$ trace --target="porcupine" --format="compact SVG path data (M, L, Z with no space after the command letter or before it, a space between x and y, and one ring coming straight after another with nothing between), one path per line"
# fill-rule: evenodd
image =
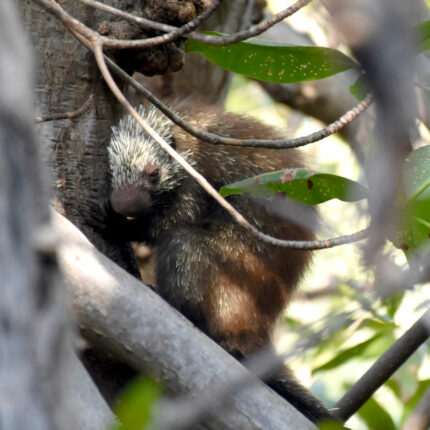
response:
M166 300L231 354L240 360L268 344L276 321L286 306L310 259L310 252L293 250L264 243L236 223L229 214L204 191L198 183L149 136L131 115L125 115L112 130L111 140L108 148L113 191L103 203L100 217L106 234L116 235L126 240L144 242L153 248L156 255L156 291ZM266 172L303 165L301 153L294 149L279 150L208 144L192 136L176 125L154 107L144 109L141 105L139 112L151 126L217 189L224 185ZM189 123L207 131L230 137L275 139L283 137L278 131L246 116L222 112L216 107L185 100L173 107ZM232 196L228 199L258 229L277 238L295 240L310 240L314 238L312 231L285 219L267 208L262 202L248 196ZM265 382L314 422L332 418L325 406L297 381L287 367Z

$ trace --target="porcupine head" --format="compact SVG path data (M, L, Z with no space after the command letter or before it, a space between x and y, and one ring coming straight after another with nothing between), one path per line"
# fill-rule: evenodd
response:
M187 176L185 171L136 121L131 115L124 115L118 125L113 127L110 144L108 148L110 169L112 177L112 188L111 203L114 211L129 218L134 218L148 215L157 203L167 193L174 191ZM174 144L172 133L173 123L154 107L148 108L140 106L138 112L152 128L156 130L160 136L170 144ZM191 150L186 150L180 153L190 164L194 164Z

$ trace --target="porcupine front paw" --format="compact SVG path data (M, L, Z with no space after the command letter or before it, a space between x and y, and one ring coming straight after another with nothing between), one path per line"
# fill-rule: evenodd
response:
M111 204L110 196L103 198L95 198L90 201L89 208L89 212L86 223L106 237L112 239L118 239L122 238L122 232L126 226L127 219L114 211Z

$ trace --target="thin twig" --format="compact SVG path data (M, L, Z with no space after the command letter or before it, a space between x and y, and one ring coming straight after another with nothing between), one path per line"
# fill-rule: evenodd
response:
M289 359L295 356L299 356L309 349L318 345L323 337L327 337L348 323L350 319L350 313L329 316L331 320L324 329L310 335L303 329L299 340L288 353L275 354L272 347L264 347L241 363L251 372L227 382L213 384L210 391L195 393L171 400L162 401L160 408L156 411L155 422L159 428L174 429L188 429L197 423L211 411L225 404L232 394L254 382L256 377L263 380L270 377L281 366Z
M70 16L64 11L55 7L46 0L35 0L40 4L46 5L47 11L51 13L63 23L67 22L78 32L86 37L91 41L95 40L104 47L118 49L137 49L152 46L150 39L138 40L130 40L114 39L101 35ZM298 0L294 5L289 8L254 27L234 35L227 36L224 42L219 44L223 45L236 42L242 40L241 38L247 38L261 33L277 22L294 13L312 0ZM164 42L163 36L157 36L155 45Z
M203 12L197 17L178 28L169 25L170 31L166 34L146 39L132 42L139 42L138 46L132 46L140 48L150 47L171 42L183 36L187 33L189 33L201 25L214 11L220 5L220 0L213 0L212 4ZM144 28L148 28L148 22L153 23L155 22L145 18L141 18L122 11L111 6L106 5L96 1L88 0L78 0L81 2L89 6L106 11L114 15L119 16L134 24L138 24ZM112 39L108 39L117 43L120 40ZM104 46L107 46L106 42L102 42ZM109 41L109 46L114 48L118 46L111 46ZM128 39L126 42L130 42Z
M80 108L75 111L55 114L50 115L42 117L43 116L38 116L34 119L36 123L41 123L55 120L68 119L73 119L77 118L85 113L89 108L92 104L94 96L90 95L84 104Z
M193 32L185 35L185 37L214 45L226 45L238 42L259 35L270 28L277 23L292 15L312 1L313 0L299 0L291 6L275 15L245 30L226 36L216 36ZM142 27L167 32L175 32L179 30L177 27L155 22L145 18L139 17L104 4L94 0L78 0L87 5L120 17L126 20ZM141 45L140 47L149 45Z
M138 113L128 101L118 87L111 75L104 59L101 43L95 43L94 48L94 54L100 70L106 82L117 99L150 136L175 160L215 199L228 211L239 224L246 228L250 225L242 215L234 209L234 207L223 198L219 194L210 184L205 177L200 174L163 139Z
M214 187L182 157L151 127L147 123L138 113L127 100L114 81L105 62L101 44L96 43L94 47L95 58L102 74L106 82L115 96L126 109L153 139L174 159L204 188L207 193L217 201L220 205L226 209L239 225L250 231L261 240L272 245L294 249L309 250L314 250L332 247L347 243L355 242L366 238L368 231L364 230L354 234L321 241L307 241L283 240L275 238L260 231L248 222L227 200L222 197Z
M155 141L195 179L209 195L213 197L220 205L226 209L237 223L246 229L250 231L261 240L272 245L293 249L306 250L314 250L332 247L361 240L367 238L367 229L354 234L321 241L306 241L284 240L278 239L261 232L253 226L225 199L221 196L215 188L165 141L155 130L151 128L132 106L125 97L116 84L110 73L105 60L106 56L103 53L103 44L100 36L96 33L92 32L90 41L86 40L76 28L74 20L65 12L61 10L62 14L53 13L54 16L61 16L60 20L66 28L74 34L86 47L94 52L96 61L106 82L117 99ZM32 0L47 10L49 14L53 9L60 10L57 6L52 5L56 3L48 3L47 0Z
M430 311L428 311L391 346L353 386L336 405L332 413L342 421L346 421L372 396L374 392L388 380L391 376L416 350L416 349L428 339L430 333L424 322L430 315Z
M369 94L359 103L335 121L322 129L307 135L292 139L243 139L224 137L213 133L207 132L193 126L184 120L148 90L107 57L105 57L107 63L114 73L134 88L168 117L173 122L193 136L208 143L230 145L246 147L278 149L288 149L300 147L323 139L338 132L348 124L354 120L364 112L372 104L372 96Z
M323 139L337 132L364 112L372 102L372 95L367 95L365 99L348 111L337 120L322 129L308 135L293 139L240 139L227 137L223 137L213 133L206 132L189 124L140 84L112 61L106 57L106 61L109 66L115 73L139 92L159 109L171 120L176 124L195 137L209 143L261 148L283 149L300 147ZM33 0L61 21L65 27L71 31L77 37L76 33L85 36L89 41L104 39L99 34L87 28L83 29L81 23L73 18L64 11L54 6L46 0ZM83 44L82 39L78 38Z

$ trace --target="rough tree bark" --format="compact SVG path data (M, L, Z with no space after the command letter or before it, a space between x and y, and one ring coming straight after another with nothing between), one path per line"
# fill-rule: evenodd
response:
M0 2L0 247L1 300L0 307L1 322L0 327L0 426L2 430L23 429L46 430L50 429L65 430L71 429L102 430L113 418L82 366L71 353L69 345L72 337L64 286L60 279L56 263L54 231L49 227L48 200L40 166L40 159L33 125L31 77L33 70L30 51L25 43L23 32L10 0ZM91 409L91 415L80 409L84 403Z
M99 74L92 54L59 23L51 16L30 1L20 0L18 2L28 35L35 51L36 67L36 85L35 89L37 113L42 116L75 111L92 98L91 106L84 114L75 119L44 122L37 126L44 157L49 159L51 170L51 183L56 185L54 192L57 207L84 232L99 249L135 276L139 276L133 252L129 244L106 241L85 224L93 200L108 195L108 182L107 178L108 164L106 145L109 139L111 126L121 113L119 107ZM103 359L101 354L96 361L86 362L86 366L92 374L103 374L102 380L111 382L98 386L108 400L129 380L131 372L126 368L111 381L112 370L117 368L108 360ZM61 1L61 6L83 22L95 28L104 17L92 9L72 0ZM98 353L92 349L88 349L94 356Z
M36 65L36 103L38 114L42 116L76 111L92 97L92 104L84 114L77 118L46 122L38 125L38 130L43 147L44 156L49 157L52 168L52 179L56 181L55 195L57 204L67 217L82 229L99 249L123 267L133 273L137 274L136 266L130 245L111 243L104 240L87 226L86 219L92 199L106 195L108 184L107 178L108 160L105 148L109 139L111 125L115 123L120 113L118 105L104 84L91 53L51 16L30 1L18 0L25 22L26 28L35 51ZM95 28L103 18L99 13L74 1L69 0L61 2L62 7L72 13L74 17Z
M140 81L158 95L162 97L176 97L180 99L191 97L197 98L205 102L222 105L225 100L231 81L232 74L213 64L200 55L191 53L185 55L185 65L179 72L152 78L146 78L140 75ZM201 30L212 30L223 33L231 34L249 27L254 22L259 21L262 17L261 13L262 2L258 0L237 0L233 2L224 1L201 28Z
M24 42L22 32L10 2L2 2L0 6L0 56L2 60L0 72L0 272L2 276L0 313L1 317L0 348L2 356L0 370L0 420L2 429L29 428L44 430L55 428L56 414L53 399L58 399L58 409L66 413L62 389L58 383L64 357L64 337L66 333L66 321L60 316L65 303L58 299L59 292L55 287L55 280L49 267L49 256L36 252L32 236L46 225L48 216L46 201L42 192L40 172L38 168L36 144L31 124L30 55ZM55 325L49 325L49 317L54 318ZM73 428L65 426L57 428Z

